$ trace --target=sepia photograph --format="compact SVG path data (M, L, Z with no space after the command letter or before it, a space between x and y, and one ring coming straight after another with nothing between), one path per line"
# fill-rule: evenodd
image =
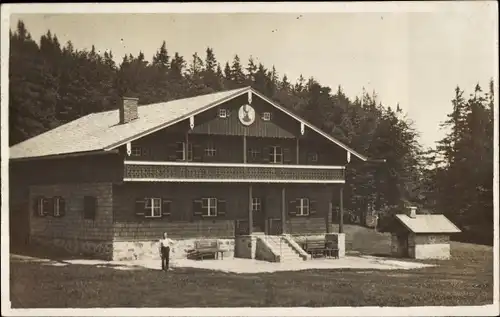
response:
M498 3L491 1L456 2L232 3L110 4L2 4L1 158L2 170L2 316L106 315L289 316L446 316L499 315L498 249Z

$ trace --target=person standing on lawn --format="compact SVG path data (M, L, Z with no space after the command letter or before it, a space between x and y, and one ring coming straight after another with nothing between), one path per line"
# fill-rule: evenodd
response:
M163 239L160 240L160 253L162 264L162 270L167 271L168 271L169 267L170 247L173 243L173 241L172 240L168 238L167 232L163 232Z

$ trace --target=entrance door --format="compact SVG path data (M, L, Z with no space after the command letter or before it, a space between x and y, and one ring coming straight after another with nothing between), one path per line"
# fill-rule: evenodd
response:
M264 232L265 230L265 212L262 198L260 197L253 197L252 200L253 225L253 232Z

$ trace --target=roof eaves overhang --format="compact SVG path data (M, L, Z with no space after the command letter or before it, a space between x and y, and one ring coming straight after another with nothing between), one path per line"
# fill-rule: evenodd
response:
M245 87L235 93L220 99L209 104L201 108L194 111L188 113L174 120L169 121L150 129L144 131L137 134L133 136L112 144L104 148L105 151L113 150L125 144L133 141L173 125L187 119L192 116L194 116L208 110L221 104L227 101L240 96L246 93L250 90L250 87Z

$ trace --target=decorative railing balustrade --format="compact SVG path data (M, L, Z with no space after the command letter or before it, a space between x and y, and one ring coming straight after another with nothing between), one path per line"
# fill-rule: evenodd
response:
M246 181L250 182L254 181L273 182L304 182L335 183L344 182L344 166L338 166L283 165L263 164L200 163L158 162L125 161L124 170L124 180L129 181L208 181L212 180L219 181Z

